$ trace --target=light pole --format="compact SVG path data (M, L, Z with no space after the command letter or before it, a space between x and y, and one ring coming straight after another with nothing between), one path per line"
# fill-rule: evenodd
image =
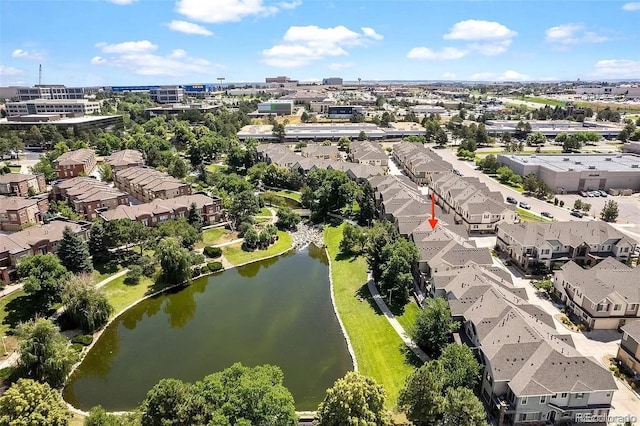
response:
M6 336L2 336L2 341L3 347L4 353L3 351L3 356L7 356L8 354L8 352L6 348L5 339Z
M388 304L391 304L391 298L393 289L389 289L389 295Z

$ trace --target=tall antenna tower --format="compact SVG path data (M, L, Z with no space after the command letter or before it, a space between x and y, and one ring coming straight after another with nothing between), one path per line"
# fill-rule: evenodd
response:
M42 83L42 66L43 65L39 64L39 70L38 85L41 85Z

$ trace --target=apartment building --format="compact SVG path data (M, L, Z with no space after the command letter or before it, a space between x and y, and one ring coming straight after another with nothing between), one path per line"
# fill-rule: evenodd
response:
M185 92L183 88L179 86L160 86L162 87L153 88L149 89L149 94L152 100L158 103L164 103L162 104L171 103L181 103L184 98Z
M198 211L202 217L205 225L217 223L223 220L224 216L222 201L219 197L210 197L203 194L195 194L191 195L180 196L170 199L155 199L149 203L136 205L122 205L112 210L104 211L100 215L103 219L107 221L119 219L129 219L137 221L147 226L152 227L171 219L183 218L187 218L192 204L195 204Z
M85 219L90 220L97 218L100 211L115 209L118 206L130 204L129 195L121 190L114 188L105 182L99 181L91 177L77 177L54 184L52 189L55 197L60 200L65 200L78 214L82 215Z
M311 144L301 149L301 153L302 157L309 158L321 159L332 160L337 161L341 159L341 156L337 146L333 145L327 146L320 144Z
M619 349L616 357L618 361L620 361L624 367L637 374L640 370L640 321L635 320L625 325L621 328L623 333Z
M388 165L389 157L385 151L381 148L379 144L368 141L354 141L350 143L349 152L349 159L353 162L363 164L369 164L369 165L382 167L386 172L388 169Z
M495 191L490 191L487 186L476 178L466 177L461 177L453 173L447 173L440 176L436 175L430 176L429 185L436 196L436 201L446 213L453 213L455 222L464 226L469 233L495 233L498 225L504 223L512 224L518 221L516 207L504 203L502 193Z
M497 234L497 245L500 250L509 255L514 263L525 271L536 264L542 264L552 270L569 261L573 261L580 265L592 266L609 257L613 257L623 263L627 263L636 246L637 242L614 228L610 224L600 221L592 221L586 222L570 221L541 223L525 222L517 224L502 223L498 225Z
M80 176L89 175L95 167L97 163L97 159L94 150L84 148L79 150L69 151L64 153L54 161L54 165L58 179L67 179Z
M100 102L83 99L58 99L54 100L42 99L34 99L34 100L11 102L6 102L7 115L9 117L26 115L59 114L75 114L82 115L99 114L101 109Z
M480 390L481 398L497 421L497 425L516 425L552 423L576 420L585 415L606 416L610 411L613 394L618 388L611 373L594 359L582 356L576 349L571 335L559 334L556 330L551 316L538 307L527 303L525 289L514 287L510 281L488 269L473 266L434 276L432 292L445 298L448 302L454 319L461 321L461 339L475 350L483 367Z
M0 176L0 195L11 195L21 197L28 197L29 188L32 188L32 192L38 194L46 191L46 182L43 174L34 174L8 173Z
M87 228L76 223L56 220L42 226L35 226L7 235L0 235L0 280L6 283L9 283L17 278L16 270L19 262L23 257L40 254L54 253L58 244L62 239L65 227L70 227L72 231L87 239Z
M143 166L145 163L144 155L140 151L128 149L116 151L103 160L108 164L109 164L113 172L115 172L131 167Z
M48 211L49 207L48 199L44 196L27 198L19 197L6 197L0 195L0 230L9 231L18 231L25 228L42 222L44 214Z
M395 145L393 151L393 158L397 163L410 178L414 182L419 185L427 185L430 180L434 180L443 175L453 171L453 169L451 165L443 160L431 150L418 143L402 142Z
M584 322L589 329L611 329L616 330L627 323L640 319L640 293L637 288L640 281L640 268L632 268L611 257L607 257L596 265L588 269L583 268L571 260L554 274L554 285L556 293L572 312Z
M131 167L114 173L114 183L117 188L131 195L140 201L147 203L152 201L157 198L168 199L191 194L191 185L167 174L148 167Z

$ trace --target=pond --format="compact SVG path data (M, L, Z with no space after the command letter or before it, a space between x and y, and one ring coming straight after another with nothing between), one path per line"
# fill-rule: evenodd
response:
M249 366L271 364L279 366L284 371L284 384L292 393L298 410L314 410L334 381L352 369L352 362L331 303L328 262L323 251L312 245L306 249L199 279L180 291L147 299L124 313L109 326L72 376L64 390L64 398L76 407L85 410L99 404L109 411L125 411L137 407L151 387L163 378L176 378L192 383L211 373L225 369L237 361Z

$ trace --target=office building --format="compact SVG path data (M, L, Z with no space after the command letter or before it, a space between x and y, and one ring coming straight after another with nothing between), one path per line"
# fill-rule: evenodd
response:
M363 106L351 105L332 105L327 108L327 117L334 119L349 119L357 114L364 114L365 111Z
M85 89L81 87L67 87L63 85L37 85L33 87L17 87L17 96L19 101L44 100L77 100L85 98Z
M149 90L149 94L152 100L158 103L180 103L184 98L185 94L185 90L180 86L162 86L157 88L153 88Z
M92 101L85 99L53 100L38 99L32 100L6 103L7 113L8 117L30 115L65 114L72 114L87 115L100 113L100 103L96 101Z
M328 78L325 78L322 80L322 84L325 85L339 85L339 86L343 85L343 79L339 77L332 77Z
M271 100L264 102L260 102L258 105L258 114L263 115L292 115L294 102L290 100Z
M291 80L289 77L285 76L280 76L276 77L269 77L265 78L265 83L274 83L285 84L290 83L297 84L299 80Z

